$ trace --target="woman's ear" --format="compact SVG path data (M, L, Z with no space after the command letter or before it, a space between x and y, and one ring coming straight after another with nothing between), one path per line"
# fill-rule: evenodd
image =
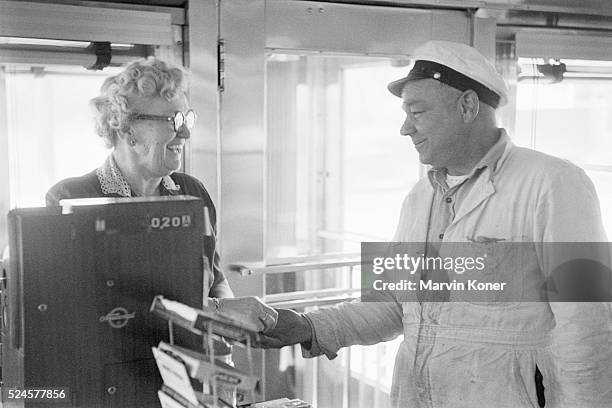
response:
M131 146L135 146L136 144L136 138L134 137L135 133L132 127L129 127L121 129L117 129L117 134L120 139L124 141Z
M477 116L479 112L479 100L478 96L474 90L468 89L462 93L458 101L458 110L465 124L466 123L470 123L474 121Z

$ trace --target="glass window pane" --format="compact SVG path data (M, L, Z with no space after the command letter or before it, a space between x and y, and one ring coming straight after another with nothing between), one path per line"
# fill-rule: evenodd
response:
M565 80L558 84L520 83L517 89L517 123L516 134L535 134L535 149L568 159L575 163L612 165L612 121L610 113L612 109L612 81L574 80ZM537 111L537 116L532 115Z
M552 155L567 159L585 169L595 186L600 200L603 221L609 238L612 236L612 117L612 62L601 61L562 60L567 66L567 72L561 82L555 83L537 72L537 65L544 62L539 60L533 60L530 65L524 60L520 60L523 74L528 74L517 83L517 103L515 139L521 144Z
M27 70L22 67L8 67L6 72L11 184L11 207L45 206L45 193L54 183L64 178L85 174L100 165L109 152L104 146L102 139L95 134L93 116L89 106L89 100L99 94L99 88L106 77L118 72L118 69L105 69L103 73L94 73L78 67L61 67L53 66Z
M386 90L387 83L406 74L409 67L397 67L387 58L270 54L267 63L267 181L266 257L270 258L336 252L358 252L360 241L390 239L394 231L402 200L419 176L420 165L410 139L399 136L399 129L404 119L400 100Z
M386 87L389 82L405 75L410 67L395 66L389 58L272 54L268 56L266 75L267 115L266 259L340 252L359 253L361 241L390 240L396 227L403 199L420 175L421 166L410 139L400 136L399 131L404 119L400 99L391 95ZM356 407L386 406L390 389L394 357L401 339L382 344L343 350L334 361L318 361L315 375L318 385L318 400L312 402L321 407L334 407L342 402L342 392L325 392L346 386L346 372L350 365L349 404ZM266 278L267 290L289 290L357 287L360 282L358 269L352 271L353 279L343 270L311 271L290 277L270 276ZM304 378L311 378L310 373L305 373Z
M406 74L407 68L398 69L383 63L373 63L346 67L343 73L344 97L344 172L344 232L352 234L358 239L352 239L351 251L359 251L359 241L375 240L384 241L392 239L399 216L399 209L403 199L412 186L418 181L420 165L417 152L413 147L410 137L400 137L399 130L405 116L401 108L401 100L391 95L386 88L387 83Z
M595 170L586 170L587 175L590 177L594 184L599 198L602 215L603 224L606 231L608 240L612 240L612 168L607 171Z

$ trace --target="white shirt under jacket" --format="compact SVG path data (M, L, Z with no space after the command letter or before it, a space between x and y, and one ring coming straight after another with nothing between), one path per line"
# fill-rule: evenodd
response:
M302 350L305 357L323 355L333 359L340 348L357 344L373 344L405 335L395 360L391 397L392 407L445 408L472 408L483 407L538 408L534 379L536 363L543 375L547 408L612 408L612 307L608 303L515 302L511 303L429 302L391 302L378 303L352 302L307 313L314 333L312 348ZM444 235L443 242L465 242L476 237L493 237L522 242L606 242L606 236L602 226L599 202L592 183L583 170L566 161L514 145L502 128L500 139L494 147L499 153L493 165L475 173L472 186ZM425 242L434 188L426 176L419 181L405 199L394 241ZM526 262L542 271L550 271L563 255L534 244ZM609 253L605 253L605 262L609 264Z

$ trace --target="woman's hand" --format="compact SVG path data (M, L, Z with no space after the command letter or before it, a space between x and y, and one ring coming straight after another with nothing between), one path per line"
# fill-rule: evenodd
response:
M276 310L263 303L258 297L241 297L237 298L223 298L219 299L219 305L218 312L225 313L239 320L246 321L256 326L259 332L265 332L274 328L276 325L278 314Z

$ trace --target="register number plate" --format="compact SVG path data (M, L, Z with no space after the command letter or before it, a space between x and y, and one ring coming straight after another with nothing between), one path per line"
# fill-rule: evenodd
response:
M133 233L163 231L183 231L191 229L194 225L194 218L191 212L179 212L181 213L161 214L147 214L138 219L131 215L107 215L96 218L95 223L95 231L108 234L123 233Z

